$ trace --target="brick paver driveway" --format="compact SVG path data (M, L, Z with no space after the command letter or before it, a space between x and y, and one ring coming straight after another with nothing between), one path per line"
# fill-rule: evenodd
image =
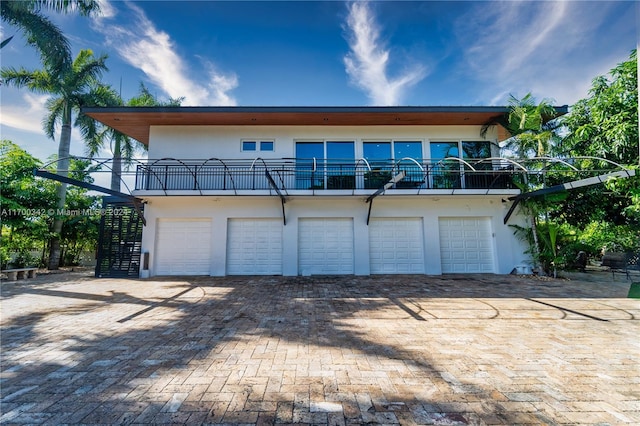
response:
M154 280L94 279L78 273L2 284L2 326L1 423L199 424L203 423L404 424L640 424L640 300L626 298L630 281L612 281L611 275L601 275L603 281L547 280L510 276L479 275L475 276L284 277L177 278Z

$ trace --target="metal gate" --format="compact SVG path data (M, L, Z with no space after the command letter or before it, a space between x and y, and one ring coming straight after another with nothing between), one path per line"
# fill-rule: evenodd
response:
M103 213L101 219L95 276L101 278L105 277L120 278L138 278L141 258L141 247L143 223L143 204L139 205L137 210L133 202L116 197L103 197Z

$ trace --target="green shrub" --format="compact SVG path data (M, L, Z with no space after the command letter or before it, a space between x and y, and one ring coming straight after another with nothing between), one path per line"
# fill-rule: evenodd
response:
M616 225L605 222L591 222L579 235L577 241L583 244L589 254L598 258L606 252L623 251L621 252L637 250L640 245L640 230L634 227L627 225Z
M37 266L39 262L37 258L31 255L30 251L26 249L20 249L17 253L11 265L15 268L20 268Z
M8 269L8 265L11 259L9 252L7 247L3 245L0 249L0 269Z

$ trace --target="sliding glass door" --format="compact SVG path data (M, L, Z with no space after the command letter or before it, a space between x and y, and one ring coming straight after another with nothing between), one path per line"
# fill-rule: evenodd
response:
M296 142L296 189L353 189L355 185L355 162L354 141L314 141L312 142Z

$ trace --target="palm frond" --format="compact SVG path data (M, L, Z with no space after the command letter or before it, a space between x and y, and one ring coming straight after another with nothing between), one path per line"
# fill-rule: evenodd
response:
M77 12L84 17L100 11L100 5L98 1L94 0L33 0L32 2L37 9L46 9L60 13L68 13Z
M71 51L69 42L58 27L35 8L33 3L29 1L2 1L0 6L3 21L11 24L22 30L25 35L28 44L31 45L37 49L46 68L57 72L70 66L71 62Z
M0 49L5 47L13 38L15 36L11 36L7 38L0 43Z
M89 156L97 155L103 145L104 137L105 132L101 131L101 126L93 119L84 114L78 114L74 122L74 126L79 130L83 140L86 145L86 150Z
M50 114L45 116L42 123L45 134L51 139L55 139L55 133L57 125L62 122L62 118L66 104L63 98L57 97L59 98L52 98L48 99L45 105Z

